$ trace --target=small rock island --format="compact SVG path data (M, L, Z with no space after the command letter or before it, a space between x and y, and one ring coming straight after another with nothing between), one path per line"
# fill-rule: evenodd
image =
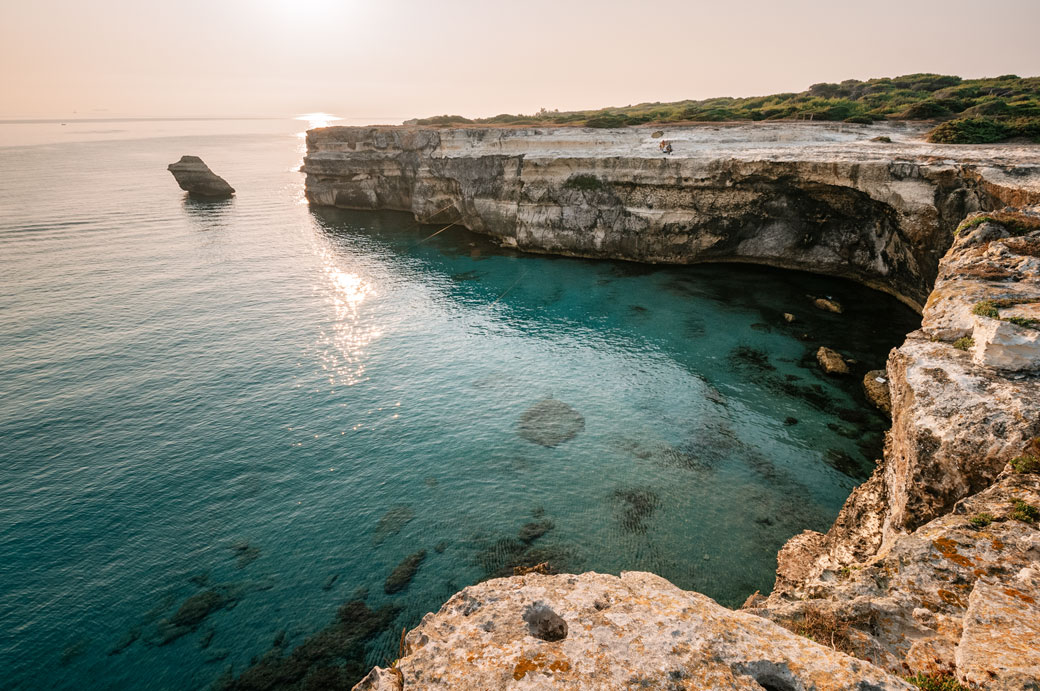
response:
M179 186L193 197L212 199L226 199L232 197L235 191L226 180L217 175L197 156L184 155L176 162L169 165L168 169L174 176Z

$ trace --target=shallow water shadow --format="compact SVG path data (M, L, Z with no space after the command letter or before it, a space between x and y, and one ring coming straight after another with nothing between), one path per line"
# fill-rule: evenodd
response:
M211 199L196 197L189 194L185 194L182 201L182 207L185 215L197 230L204 231L220 230L230 226L230 212L233 208L235 203L234 198L226 199Z

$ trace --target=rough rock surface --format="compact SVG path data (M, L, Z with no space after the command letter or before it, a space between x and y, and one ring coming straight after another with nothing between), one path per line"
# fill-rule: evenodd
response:
M703 595L681 590L664 579L649 573L625 572L619 577L589 572L581 575L533 575L493 580L464 589L407 635L404 656L397 664L400 675L377 668L355 688L385 691L404 689L728 689L754 691L766 689L864 690L911 689L907 683L865 662L814 643L759 617L726 609ZM545 602L568 623L569 635L552 643L532 636L522 615L535 602Z
M515 128L331 127L308 132L305 166L307 199L314 205L409 211L421 222L460 224L526 251L668 263L746 261L848 277L893 294L920 310L957 224L968 212L1040 202L1040 170L1033 148L1010 146L972 147L925 144L912 126L795 125L758 123L732 126L709 125L667 128L676 152L662 158L651 129ZM894 143L881 147L869 140L878 133L892 137Z
M888 381L887 370L873 370L868 372L864 375L863 384L864 393L869 401L876 407L887 414L891 415L891 399Z
M197 156L183 155L180 160L169 165L168 169L174 176L179 186L193 196L209 198L228 198L234 195L235 191L224 179L217 175Z
M824 372L828 374L837 374L841 375L849 373L849 368L844 358L838 352L821 345L816 354L817 360Z
M1008 227L984 222L961 234L940 265L938 282L924 310L922 327L889 355L888 367L893 421L882 462L868 481L854 490L827 535L807 531L791 539L779 554L776 586L768 599L748 602L748 609L791 627L820 611L850 626L849 645L858 656L900 673L953 670L958 680L985 688L1034 688L1024 681L1037 678L1037 647L1032 642L1036 636L1037 575L1040 571L1040 530L1026 507L1040 507L1040 474L1015 472L1008 462L1036 446L1040 431L1040 370L1008 371L974 352L961 338L980 338L978 319L1002 324L1003 306L995 317L977 315L977 303L1013 298L1019 306L1040 297L1040 231L1013 234Z

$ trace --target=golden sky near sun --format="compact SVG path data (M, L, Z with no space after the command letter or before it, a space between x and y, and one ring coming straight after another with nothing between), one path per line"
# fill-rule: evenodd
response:
M33 117L187 116L262 116L326 110L347 117L400 118L447 113L474 115L536 111L539 107L569 109L728 95L739 96L802 90L812 83L928 71L974 77L1004 74L1040 75L1040 0L872 0L868 1L768 0L633 2L545 0L505 3L470 0L179 0L171 3L152 0L0 0L0 118Z

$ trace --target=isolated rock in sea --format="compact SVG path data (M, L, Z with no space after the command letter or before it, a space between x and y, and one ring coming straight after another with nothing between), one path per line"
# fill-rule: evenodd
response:
M581 575L530 575L499 579L472 586L455 595L436 614L429 614L405 637L405 653L397 663L400 677L377 668L356 689L395 691L409 688L466 690L489 689L739 689L745 691L768 689L814 689L824 691L913 689L905 682L875 667L794 634L762 618L726 609L703 595L679 589L661 577L649 573L623 572L620 577L589 572ZM553 615L567 622L565 638L557 626L547 638L531 635L531 604L551 602Z
M547 398L540 401L530 408L521 416L518 427L518 435L527 440L548 447L554 447L571 439L584 430L585 420L583 416L567 404L552 398Z
M230 198L236 191L222 178L214 173L199 157L186 155L177 162L169 165L168 169L174 176L181 189L187 191L190 195L209 198Z
M865 375L863 381L863 386L864 392L867 398L873 405L887 414L891 415L891 399L887 375L887 370L872 370Z
M844 358L838 353L832 349L821 346L815 354L820 365L827 374L848 374L849 370L848 366Z

